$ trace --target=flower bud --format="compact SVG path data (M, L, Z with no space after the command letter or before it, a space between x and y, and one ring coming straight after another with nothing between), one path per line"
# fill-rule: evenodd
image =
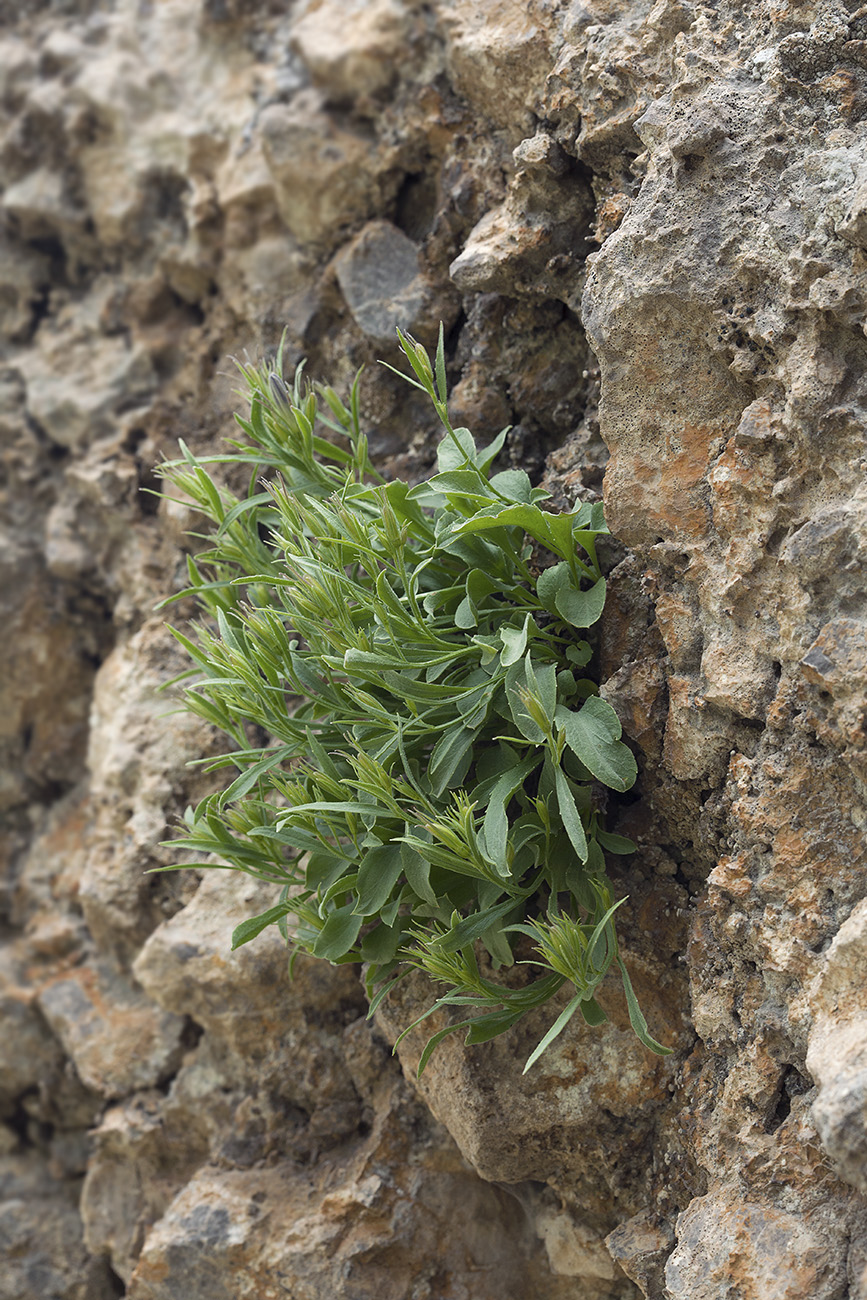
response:
M271 373L269 377L269 384L272 396L277 405L281 405L288 408L291 407L291 402L287 388L280 376L275 373Z

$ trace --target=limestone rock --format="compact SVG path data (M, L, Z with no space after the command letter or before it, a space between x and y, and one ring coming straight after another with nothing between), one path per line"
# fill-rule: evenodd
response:
M549 136L542 132L525 140L512 152L516 170L503 205L490 211L471 232L462 252L449 268L452 281L464 291L493 292L508 294L546 294L575 306L583 283L582 268L593 205L592 195L560 146Z
M0 381L0 832L2 960L0 1293L16 1300L260 1294L463 1297L726 1300L733 1286L745 1296L867 1297L863 964L867 791L863 633L867 624L865 136L867 18L843 0L757 0L756 6L672 0L203 1L0 4L0 325L5 349ZM503 456L550 490L552 509L605 495L610 598L598 643L603 685L642 766L639 785L605 814L639 849L611 868L624 904L624 949L652 1025L677 1051L662 1063L636 1049L615 988L602 1034L576 1028L523 1080L519 1069L546 1022L476 1051L448 1039L415 1089L419 1034L402 1044L405 1078L370 1023L356 972L303 963L293 984L273 934L230 954L232 925L274 898L222 873L145 873L174 859L162 842L180 814L226 776L186 765L225 744L155 691L185 666L152 607L184 585L196 513L154 498L156 461L184 443L202 457L235 428L231 356L271 357L285 328L283 361L345 390L363 364L362 418L383 471L421 479L432 465L436 420L387 370L395 321L432 340L443 318L452 415L487 440L511 424ZM432 993L409 981L380 1018L392 1040Z
M813 982L811 1000L814 1019L808 1046L807 1064L820 1089L813 1106L813 1116L825 1148L841 1176L861 1191L867 1190L865 1155L867 1148L867 1018L864 1005L867 905L862 901L837 933Z
M355 225L373 215L382 203L383 186L380 177L382 166L370 141L362 133L337 126L328 116L317 96L304 90L288 105L272 105L263 113L259 125L265 159L276 186L277 205L284 224L301 244L331 247Z
M19 1156L0 1156L0 1247L3 1253L3 1269L0 1275L0 1297L4 1300L35 1300L50 1296L60 1300L113 1300L117 1293L113 1278L104 1262L90 1256L82 1240L81 1224L76 1208L75 1185L65 1186L51 1175L45 1165Z
M516 7L507 0L491 0L483 9L469 0L446 0L441 9L448 40L447 55L449 69L456 89L480 112L513 135L523 135L531 113L538 108L544 78L550 66L552 8L542 0Z
M182 1056L183 1017L160 1011L119 972L106 963L94 963L51 981L40 991L39 1006L86 1085L107 1098L121 1097L137 1089L154 1086L173 1074Z
M121 405L144 405L154 392L155 377L149 357L121 339L100 337L96 331L85 326L74 341L65 333L59 336L40 332L37 348L22 357L21 366L27 385L27 409L30 416L58 446L69 449L80 448L96 437L108 435L115 426Z
M175 643L160 619L149 622L108 656L98 675L92 702L89 754L91 808L94 819L78 895L90 932L100 949L123 963L133 958L150 932L193 895L196 882L186 873L147 875L147 870L170 865L175 857L159 845L169 832L169 815L178 812L177 793L186 786L190 798L206 791L208 782L184 770L191 757L201 757L216 745L211 728L190 716L177 716L166 726L168 698L159 691L183 665Z
M527 1231L517 1206L474 1179L468 1201L468 1173L453 1161L421 1162L408 1178L383 1178L383 1165L365 1166L361 1150L348 1169L320 1170L315 1178L289 1164L227 1174L215 1169L203 1170L173 1203L149 1237L127 1292L133 1300L168 1300L180 1291L191 1300L226 1300L289 1290L319 1300L345 1292L394 1300L416 1293L466 1300L566 1297L556 1280L550 1290L526 1268ZM491 1231L492 1223L509 1225L512 1239ZM461 1222L454 1220L453 1207L458 1201L467 1208Z
M337 102L377 94L388 89L397 77L401 58L405 55L409 14L406 6L396 0L307 0L292 26L292 42L314 79Z
M829 1299L839 1294L845 1283L845 1261L842 1257L839 1228L825 1218L795 1216L770 1203L746 1199L738 1187L727 1187L694 1201L677 1222L677 1244L665 1268L666 1293L674 1300L710 1300L744 1280L754 1293L779 1296L781 1300L798 1300L805 1295Z

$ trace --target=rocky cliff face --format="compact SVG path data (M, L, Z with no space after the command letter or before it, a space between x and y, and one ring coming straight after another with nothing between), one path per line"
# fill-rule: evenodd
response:
M0 323L6 346L0 381L2 880L0 903L0 1299L5 1300L481 1299L836 1300L867 1298L867 735L867 339L867 10L842 0L655 0L39 0L0 6ZM339 387L364 363L393 359L396 321L427 341L441 318L447 329L454 412L483 437L513 423L508 453L566 501L603 492L616 544L600 655L605 689L642 764L639 786L611 815L641 848L621 872L626 956L653 1028L676 1050L662 1062L635 1043L614 989L603 1030L574 1029L523 1079L519 1070L536 1025L476 1050L447 1039L417 1088L411 1082L422 1039L389 1045L426 997L411 981L371 1026L355 972L309 962L290 983L277 937L229 954L232 924L269 901L253 881L146 870L173 860L159 844L172 820L215 779L187 762L218 750L219 739L156 692L184 666L153 605L180 584L191 516L153 495L155 462L182 438L203 452L232 429L231 354L272 348L286 326L286 355ZM420 476L429 462L430 418L388 372L369 363L362 396L380 462Z

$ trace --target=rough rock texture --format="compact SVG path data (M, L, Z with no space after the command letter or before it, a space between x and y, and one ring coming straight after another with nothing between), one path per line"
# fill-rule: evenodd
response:
M867 712L867 150L867 11L843 0L431 0L41 0L0 3L0 862L0 1300L277 1300L487 1300L867 1300ZM484 437L512 424L506 455L546 483L557 505L602 492L612 530L610 597L598 652L604 687L641 762L639 786L609 814L641 851L611 867L623 894L624 954L653 1028L675 1051L665 1061L648 1056L628 1033L621 993L603 990L611 1021L601 1032L573 1026L526 1078L519 1071L539 1022L476 1050L448 1038L416 1088L419 1033L388 1049L429 994L410 980L371 1025L356 972L304 962L291 983L276 935L230 954L232 924L269 901L257 885L217 872L145 873L174 859L160 844L177 815L221 778L188 762L219 752L219 738L156 691L185 666L154 605L182 585L192 512L155 497L154 463L184 440L204 452L233 427L229 355L272 349L286 327L285 357L340 387L364 364L363 409L381 465L420 477L431 463L431 417L376 359L395 362L395 322L430 340L444 320L454 415Z

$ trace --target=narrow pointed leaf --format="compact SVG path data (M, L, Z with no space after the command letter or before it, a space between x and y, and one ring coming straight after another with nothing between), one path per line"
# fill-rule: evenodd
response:
M566 1006L531 1054L524 1067L523 1072L525 1075L544 1052L564 1029L580 1006L581 1002L580 996L576 996Z
M659 1043L650 1035L646 1020L641 1010L625 965L622 958L618 956L617 962L620 969L629 1013L630 1023L636 1035L645 1047L657 1055L670 1055L672 1050Z
M580 861L586 863L588 856L588 845L582 820L566 777L558 765L554 773L558 805L563 824L570 841Z

